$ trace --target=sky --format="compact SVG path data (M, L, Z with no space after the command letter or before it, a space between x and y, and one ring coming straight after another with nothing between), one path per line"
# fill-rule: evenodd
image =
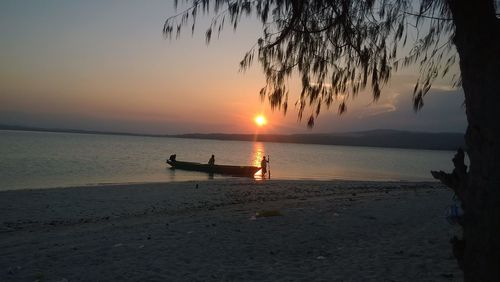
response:
M436 83L426 97L424 108L416 114L413 110L411 97L416 75L410 71L394 74L390 83L383 88L382 96L375 104L369 91L362 92L354 100L349 101L347 113L339 116L335 108L322 111L313 129L307 129L306 119L299 121L295 109L291 106L286 115L278 111L273 112L266 101L262 102L258 93L265 83L265 78L257 62L245 73L239 72L239 62L261 34L261 24L253 19L243 20L236 32L229 28L207 46L204 35L208 18L200 18L193 37L187 28L179 40L164 39L162 30L165 19L177 13L172 1L90 0L85 1L63 0L3 0L0 4L0 124L106 131L162 134L203 133L268 133L279 134L341 132L377 129L393 129L438 132L465 132L466 124L463 90L451 88L447 81ZM255 125L254 118L258 113L267 116L268 123L262 127ZM293 105L294 99L292 94L289 105Z

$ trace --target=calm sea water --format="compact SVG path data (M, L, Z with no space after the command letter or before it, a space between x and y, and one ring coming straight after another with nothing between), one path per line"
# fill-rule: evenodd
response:
M210 178L209 174L169 169L165 161L174 152L179 160L207 162L211 154L215 154L217 164L258 165L263 155L270 156L270 171L273 179L307 179L322 180L341 179L364 180L432 180L429 170L434 169L450 170L453 151L439 151L343 146L230 141L105 135L12 131L0 131L0 190L90 185L106 183L163 182L193 180L205 180ZM214 175L216 179L225 177Z

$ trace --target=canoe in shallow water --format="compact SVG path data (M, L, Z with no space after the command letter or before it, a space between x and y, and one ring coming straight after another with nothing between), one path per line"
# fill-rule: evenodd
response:
M223 165L212 165L193 162L189 162L179 161L169 159L166 161L172 168L193 171L197 171L211 173L221 174L234 176L238 176L253 177L256 172L262 168L254 166L245 166Z

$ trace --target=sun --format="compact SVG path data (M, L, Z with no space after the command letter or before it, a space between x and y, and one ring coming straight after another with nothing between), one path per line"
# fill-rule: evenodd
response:
M266 123L267 125L267 121L265 117L266 116L261 115L257 115L259 116L256 116L254 120L256 124L256 125L260 126L260 127L265 125Z

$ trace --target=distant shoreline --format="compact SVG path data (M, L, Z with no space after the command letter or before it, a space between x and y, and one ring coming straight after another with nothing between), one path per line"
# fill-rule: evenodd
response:
M322 145L354 146L369 147L412 149L437 150L455 150L460 147L465 147L463 133L442 133L420 132L381 129L379 130L339 133L289 134L291 135L277 134L262 134L258 135L250 134L201 133L179 134L170 135L168 134L156 134L98 131L74 129L45 128L11 125L0 125L0 130L45 132L64 133L87 134L112 135L146 137L159 137L178 138L199 139L229 141L250 141L284 143L309 144Z

